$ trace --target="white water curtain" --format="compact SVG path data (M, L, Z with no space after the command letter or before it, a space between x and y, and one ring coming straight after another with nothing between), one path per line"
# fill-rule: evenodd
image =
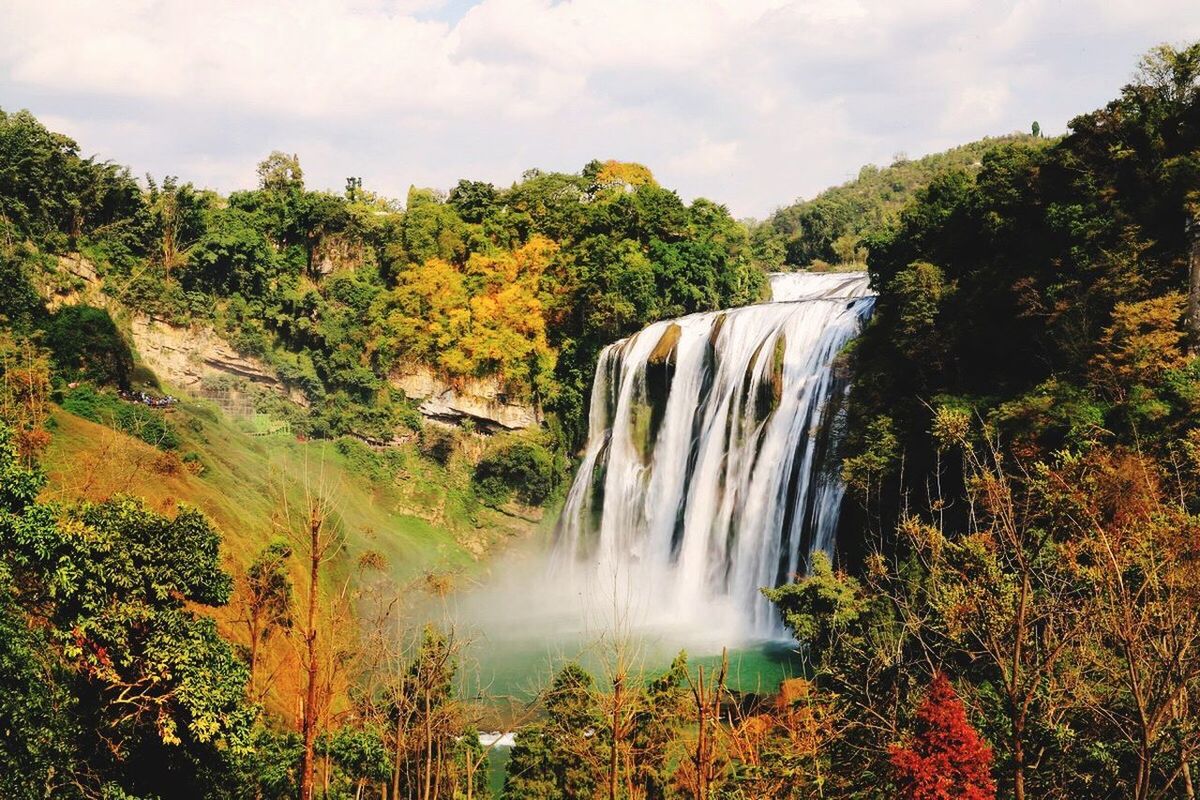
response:
M702 627L733 642L781 636L782 626L759 591L803 573L812 549L831 551L844 491L834 459L838 426L834 418L848 385L835 374L834 361L846 343L858 334L874 305L865 273L791 273L772 276L773 302L661 322L604 349L593 386L588 445L565 508L556 543L554 570L575 591L624 605L623 616L634 628Z

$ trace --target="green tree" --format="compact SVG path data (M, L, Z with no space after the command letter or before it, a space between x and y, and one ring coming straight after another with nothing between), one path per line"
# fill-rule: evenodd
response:
M66 509L35 501L44 479L38 471L20 467L6 428L0 434L0 542L3 546L3 566L11 575L11 600L41 620L47 645L39 656L54 667L42 675L61 674L71 697L58 708L69 709L68 724L79 733L73 738L74 753L60 774L40 776L42 783L98 787L111 782L134 794L209 797L235 782L237 762L248 754L255 711L245 704L246 671L211 619L198 617L187 605L216 605L228 600L230 581L219 565L218 536L200 513L183 509L173 518L159 516L137 501L124 499ZM44 736L35 731L12 731L17 743Z
M600 734L606 724L597 701L593 678L577 664L571 663L561 668L545 696L546 722L524 727L518 732L507 770L503 795L506 800L565 800L578 797L592 797L604 783L605 766L608 762L606 738Z
M100 385L113 385L124 388L128 386L133 367L132 352L107 310L84 305L67 305L54 312L46 323L43 341L50 350L58 374L69 380L87 380Z
M211 214L204 236L189 250L185 284L206 290L229 293L238 292L251 297L260 295L272 275L275 258L269 244L249 213L231 207Z
M168 278L173 269L185 263L188 249L200 238L205 229L205 213L207 209L207 198L189 183L180 184L175 176L165 176L160 184L147 174L148 193L145 200L157 244L158 256Z
M498 192L491 183L463 179L449 193L447 202L465 222L479 224L494 213L498 205Z
M256 166L259 179L259 188L265 191L285 193L302 191L304 187L303 176L303 171L300 165L298 155L291 155L275 150Z
M33 269L36 263L18 248L0 248L0 314L6 325L18 332L30 332L38 322L42 321L46 315L45 306L32 281Z
M474 470L473 483L476 492L485 502L495 505L502 505L515 495L521 502L531 505L541 505L548 499L556 484L557 477L552 456L545 448L536 442L517 439L493 449L482 458Z

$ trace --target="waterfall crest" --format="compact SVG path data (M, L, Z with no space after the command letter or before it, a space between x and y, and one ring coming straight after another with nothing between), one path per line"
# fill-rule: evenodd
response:
M622 618L641 628L695 626L731 640L775 637L783 628L758 588L783 583L806 568L808 554L816 549L831 551L844 489L833 456L846 381L835 374L834 361L841 348L860 331L874 304L865 273L786 273L771 276L772 302L656 323L602 351L594 379L587 448L566 502L555 545L554 570L576 592L619 605Z

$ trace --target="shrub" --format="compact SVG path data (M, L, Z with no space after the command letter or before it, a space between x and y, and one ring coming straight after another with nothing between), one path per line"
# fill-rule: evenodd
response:
M383 452L373 449L359 439L349 436L343 436L336 440L334 446L338 453L345 458L347 466L351 472L374 481L387 481L394 477L395 469L388 456L388 451Z
M194 451L190 451L183 455L181 459L182 463L191 474L199 476L204 474L207 468L200 454Z
M486 503L498 505L508 501L515 494L520 501L532 505L540 505L546 502L555 487L555 474L552 456L546 448L534 442L523 440L516 440L498 447L484 457L477 466L473 478L476 493Z
M423 430L424 424L424 419L417 408L411 402L405 401L396 405L396 419L399 424L411 431L419 433Z
M422 455L435 461L443 466L448 464L457 447L458 439L454 430L434 425L427 425L421 429L419 439L419 449Z
M179 447L180 438L163 413L138 404L123 401L114 396L96 391L91 385L80 385L64 395L61 405L64 410L91 421L108 426L139 439L162 450L173 450Z
M184 463L177 453L169 451L161 454L154 460L154 469L157 474L165 476L175 476L180 474L184 471L185 467Z

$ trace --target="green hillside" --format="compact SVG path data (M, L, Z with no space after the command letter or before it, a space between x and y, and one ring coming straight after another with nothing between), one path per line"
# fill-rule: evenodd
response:
M346 563L353 563L367 550L382 554L388 572L400 583L422 572L453 572L469 568L480 554L507 536L528 532L533 526L478 503L470 489L471 467L465 454L456 453L445 467L420 455L415 444L392 447L384 454L352 438L302 442L282 433L256 437L209 405L185 399L167 418L182 440L178 450L196 455L199 472L134 438L60 410L55 412L51 442L42 459L51 479L48 491L74 499L101 500L119 492L140 496L164 511L180 501L201 508L224 534L224 549L232 565L242 569L260 549L283 531L281 516L283 507L302 508L305 486L322 487L333 497L346 534Z
M866 258L866 243L895 222L901 210L913 200L918 191L927 186L938 176L953 172L974 173L980 168L984 154L1002 145L1036 138L1031 135L1012 134L1007 136L991 137L911 160L901 155L889 166L864 165L854 179L825 190L809 200L800 200L779 209L751 230L756 253L771 269L844 267L862 269Z

